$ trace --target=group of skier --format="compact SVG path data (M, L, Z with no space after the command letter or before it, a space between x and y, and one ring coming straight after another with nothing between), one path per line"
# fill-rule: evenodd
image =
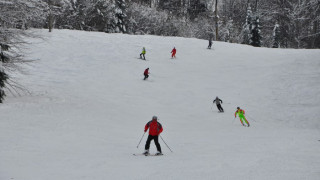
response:
M142 51L140 55L140 59L146 60L145 56L146 52L145 46L144 48L143 46ZM171 57L172 59L175 58L177 57L175 56L177 51L175 47L174 47L171 52Z
M236 118L238 114L240 121L243 126L251 127L250 126L250 125L245 116L245 112L242 108L241 110L240 107L237 107L237 109L234 115L235 115L235 119ZM219 111L220 112L224 112L224 111L221 105L223 103L221 99L218 98L218 95L213 101L214 104L215 102L217 107ZM246 125L244 123L245 121Z
M146 52L145 46L144 48L143 46L142 51L140 55L140 59L146 60L145 56ZM177 51L175 47L174 47L171 52L171 57L172 59L175 58L177 57L175 56ZM210 37L209 40L209 44L207 48L207 49L211 49L212 43L212 37Z
M146 50L144 46L140 55L140 59L146 60L145 58ZM143 76L144 74L144 79L142 80L146 80L149 76L149 68L146 68L144 71ZM171 52L171 58L176 58L176 56L175 56L177 51L175 47L174 47Z
M148 122L145 126L144 130L145 134L149 128L149 135L146 142L145 146L145 150L143 154L147 156L148 155L150 154L149 151L151 141L154 140L157 149L157 153L154 155L163 155L161 149L161 147L159 141L159 136L163 129L162 125L158 122L158 118L157 116L153 116L151 121ZM245 126L249 127L250 125L245 116L245 111L239 107L237 107L237 109L234 115L235 117L239 116L240 121L243 126ZM225 111L224 110L221 105L224 102L217 96L213 101L216 105L219 111L223 113ZM142 80L146 80L149 76L149 68L146 68L143 74L144 75L144 79ZM140 55L140 58L146 60L145 58L146 50L144 46ZM174 47L171 52L171 58L176 58L176 55L175 57L177 51L175 47ZM212 40L210 37L209 42L208 50L209 49L211 49L212 44ZM244 123L245 121L246 125Z
M146 50L144 46L140 55L140 59L146 60L145 56L146 52ZM146 80L149 76L149 68L147 68L146 70L145 68L143 75L144 75L144 79L142 80ZM171 57L174 58L176 58L176 55L175 57L177 50L174 48L176 47L174 47L171 52L172 53Z
M156 156L161 155L163 155L161 150L161 146L159 142L159 137L163 130L162 124L158 122L158 118L157 116L153 116L151 121L150 121L145 125L144 132L146 133L148 130L149 128L149 133L145 146L145 150L142 154L146 156L150 155L149 150L151 141L154 140L157 150ZM235 115L235 119L236 118L238 114L240 121L243 126L245 126L249 127L250 125L245 116L245 111L239 107L237 107L237 109L234 115ZM221 99L218 98L218 96L214 99L213 103L216 103L217 107L220 112L224 112L223 108L221 106L222 102L223 103ZM245 121L246 125L244 123Z

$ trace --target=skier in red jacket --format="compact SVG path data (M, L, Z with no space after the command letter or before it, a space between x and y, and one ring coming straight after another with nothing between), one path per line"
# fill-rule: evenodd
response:
M153 116L151 121L148 122L145 126L144 132L146 132L149 128L149 134L148 138L146 142L144 155L149 155L149 151L151 140L154 140L155 144L157 148L157 152L156 155L162 155L161 147L159 143L158 138L160 134L163 130L162 125L156 120L158 119L157 116Z
M147 68L146 70L145 68L144 75L145 76L143 80L146 80L149 76L149 68Z
M175 46L171 52L172 54L172 58L177 58L175 57L176 51Z

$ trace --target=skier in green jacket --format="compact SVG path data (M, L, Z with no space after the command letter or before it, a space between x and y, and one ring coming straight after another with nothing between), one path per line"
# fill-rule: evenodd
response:
M241 109L239 108L241 107L237 107L237 111L235 113L235 119L238 113L239 117L239 118L242 125L245 126L243 122L244 120L246 123L248 128L250 125L245 116L244 117L245 111Z
M143 47L142 52L140 55L140 58L141 60L143 55L143 59L146 60L145 57L146 51L145 47Z

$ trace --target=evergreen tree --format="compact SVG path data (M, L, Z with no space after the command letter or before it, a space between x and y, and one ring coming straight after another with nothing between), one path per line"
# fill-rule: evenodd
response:
M250 45L254 46L255 47L261 47L262 42L261 41L262 37L261 36L260 24L259 17L256 17L254 21L253 20L251 35L250 41Z
M274 28L273 31L273 46L271 47L276 48L280 48L280 28L278 23L276 23Z
M112 3L112 2L104 0L94 0L93 3L88 6L86 10L86 23L92 30L99 31L109 32L108 29L108 24L110 24L111 20L114 19L114 14L110 13L113 11L114 7Z
M252 29L252 13L251 8L249 3L248 6L247 11L246 22L244 26L242 34L243 35L242 44L250 44L251 35Z
M2 65L2 63L5 63L9 61L9 57L2 51L4 51L8 50L10 47L8 45L4 44L3 45L0 41L0 103L2 103L5 96L5 94L4 90L6 82L7 82L8 76L4 71L4 69Z
M126 27L126 16L127 18L126 11L126 5L125 0L116 0L116 7L115 11L116 21L116 32L120 32L125 33L127 32Z
M205 2L200 0L193 0L188 2L189 6L188 9L190 18L193 19L197 18L201 13L205 13L207 10L207 8Z
M225 22L227 23L222 25L224 26L221 28L220 28L222 32L218 33L222 35L220 40L222 40L226 42L231 42L231 44L234 40L234 32L233 21L232 19Z
M87 8L90 2L91 1L82 0L79 0L75 1L71 1L73 10L71 16L70 15L72 25L71 26L76 29L85 30L89 30L86 24L86 6Z

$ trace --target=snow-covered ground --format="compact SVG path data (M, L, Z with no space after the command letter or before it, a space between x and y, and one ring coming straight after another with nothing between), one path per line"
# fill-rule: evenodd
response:
M0 180L129 180L198 179L213 180L320 180L320 50L267 49L220 42L214 42L212 51L207 49L207 41L195 39L173 37L139 36L63 30L54 30L52 34L45 30L35 30L47 40L32 40L30 57L38 60L25 68L30 75L17 77L19 82L26 86L32 94L15 97L9 94L4 103L0 105L0 144ZM143 134L144 127L153 115L157 115L164 128L162 137L173 151L173 154L160 139L164 156L134 156L131 154L143 152L146 139L146 134L137 150L137 145ZM242 127L238 118L233 119L237 105L244 109L251 127ZM222 99L225 113L218 113L216 106L211 103L217 95ZM147 48L146 61L138 59L143 46ZM150 67L150 78L143 82L143 70ZM177 47L177 59L170 59L170 53L173 47ZM153 142L150 151L157 152Z

